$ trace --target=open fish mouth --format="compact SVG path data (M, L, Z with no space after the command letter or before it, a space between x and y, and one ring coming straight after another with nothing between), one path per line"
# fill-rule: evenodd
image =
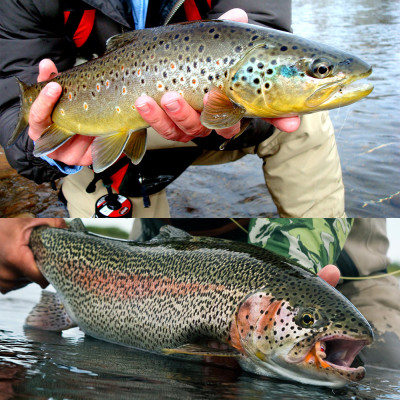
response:
M371 340L361 339L356 339L348 337L329 336L319 340L312 345L309 352L305 357L304 361L309 364L315 364L316 367L327 370L331 370L337 373L347 380L358 381L362 379L365 375L365 369L361 366L353 368L352 363L359 352L367 345L371 343Z

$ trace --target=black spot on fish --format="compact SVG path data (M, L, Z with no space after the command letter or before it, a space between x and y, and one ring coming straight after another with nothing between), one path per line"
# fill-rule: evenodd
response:
M211 62L211 57L207 57L206 60L207 62Z
M200 45L198 51L201 52L204 50L204 45Z
M236 46L235 51L238 53L242 51L242 47L240 46Z
M253 72L253 68L252 67L248 67L247 70L247 72L252 73Z
M167 71L166 73L164 70L163 75L163 77L166 78L168 77Z
M213 33L215 30L216 29L212 28L209 30L209 33Z
M271 69L267 69L267 74L271 75L272 73L273 75L273 70Z
M204 93L208 93L208 88L204 88Z
M288 49L288 47L287 46L283 46L279 49L282 51L287 51Z
M269 89L270 88L270 84L268 82L266 83L265 83L264 87L265 85L265 89Z
M176 34L174 38L177 39L178 39L180 35L178 34Z
M261 81L257 78L256 77L253 81L254 84L259 84L260 82Z
M189 39L189 36L186 36L184 39L184 41L189 41L190 37Z
M277 63L277 61L276 60L272 60L271 63L271 65L276 65Z

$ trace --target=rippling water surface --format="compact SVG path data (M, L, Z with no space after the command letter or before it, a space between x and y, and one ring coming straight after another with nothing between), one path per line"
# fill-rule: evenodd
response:
M32 286L0 297L0 400L17 398L26 399L159 399L266 399L273 400L292 399L357 400L388 399L398 399L400 391L400 378L397 371L368 368L366 378L359 384L350 384L345 389L334 390L274 380L248 374L241 371L208 366L198 363L173 360L86 337L76 328L61 334L23 329L23 322L30 310L39 298L39 288Z

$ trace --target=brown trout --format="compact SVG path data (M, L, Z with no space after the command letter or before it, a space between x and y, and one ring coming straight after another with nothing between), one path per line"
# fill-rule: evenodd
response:
M100 172L108 167L124 152L135 164L139 163L145 152L147 123L141 118L134 105L137 98L143 94L149 95L159 103L163 94L168 91L178 91L193 108L201 112L201 123L208 128L214 129L232 126L243 118L288 116L330 109L350 104L368 95L373 89L371 84L350 84L371 74L370 66L355 56L287 33L259 26L222 20L212 20L171 25L130 32L109 38L106 55L66 71L51 80L59 83L63 89L63 93L52 114L53 124L44 131L35 145L34 155L41 156L52 152L76 134L94 136L92 151L94 171ZM28 86L19 81L21 92L21 109L19 121L8 144L12 145L28 123L30 108L40 91L49 81ZM203 96L209 94L207 104L203 106Z
M220 239L195 237L175 228L165 226L158 237L148 242L130 242L101 237L87 232L80 221L74 221L73 229L69 230L41 227L35 229L29 240L37 264L43 274L56 289L57 293L44 292L41 301L32 311L26 321L26 326L57 331L78 325L87 335L109 342L176 357L202 357L207 356L234 357L245 370L256 374L294 380L304 383L334 387L342 386L348 381L358 381L364 377L364 367L352 368L351 364L359 351L372 342L372 331L367 321L345 297L316 275L284 258L252 245ZM216 341L225 346L226 350L212 348Z

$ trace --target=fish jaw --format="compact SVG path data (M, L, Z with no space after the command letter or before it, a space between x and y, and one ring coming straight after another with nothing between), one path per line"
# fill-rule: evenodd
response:
M318 107L318 110L327 110L352 104L369 95L374 89L373 85L368 83L352 83L354 82L367 77L371 75L372 71L371 66L368 71L358 77L354 77L325 85L320 88L309 97L305 102L306 106L312 109L314 107Z
M359 352L366 346L372 343L372 337L356 338L345 335L328 335L317 340L308 348L308 352L299 360L293 361L290 351L284 361L292 363L307 374L308 378L304 377L303 379L311 380L317 385L335 388L343 386L349 382L356 382L364 378L365 374L365 369L361 366L352 369L351 365Z

